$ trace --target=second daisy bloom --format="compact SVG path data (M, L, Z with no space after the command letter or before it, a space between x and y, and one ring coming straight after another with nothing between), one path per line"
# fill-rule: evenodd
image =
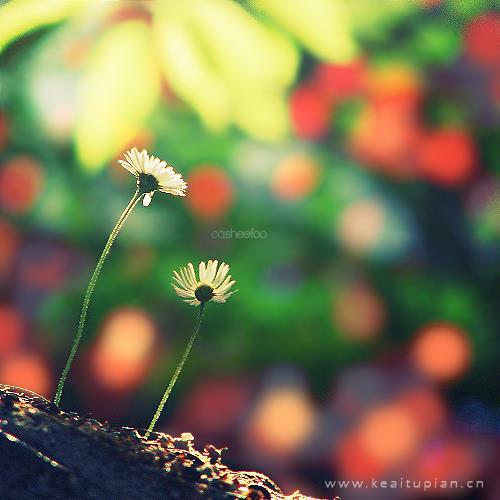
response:
M197 318L193 332L171 379L164 393L145 435L146 439L150 436L189 355L200 329L205 306L209 301L224 302L237 290L230 290L235 283L229 274L229 265L223 263L219 266L217 260L209 260L208 263L200 262L197 277L194 266L190 263L178 271L173 271L174 279L177 284L172 285L179 296L183 297L186 302L194 306L199 306Z
M173 283L173 287L178 295L184 298L187 303L194 306L198 306L212 300L216 302L223 303L236 291L229 291L235 283L229 274L229 265L225 263L218 264L218 260L209 260L207 264L200 262L198 269L198 278L191 262L186 267L182 267L177 271L173 272L176 284Z

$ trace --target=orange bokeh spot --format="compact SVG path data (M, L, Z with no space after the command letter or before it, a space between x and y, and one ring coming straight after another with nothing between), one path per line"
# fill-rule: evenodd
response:
M10 385L17 386L29 390L46 397L50 396L52 383L52 379L50 371L45 361L38 355L34 353L24 352L20 352L10 356L1 363L0 368L0 383Z
M290 98L290 114L293 130L298 137L306 139L319 139L326 135L328 131L331 119L332 107L329 99L327 98L312 85L303 85L294 90Z
M350 147L353 155L360 162L376 168L397 179L410 179L415 178L414 152L420 132L417 114L413 110L409 110L392 105L390 101L385 101L367 106L361 114L349 140Z
M401 65L388 65L383 67L373 68L369 71L366 80L367 92L371 103L376 104L382 102L393 107L400 109L415 109L419 103L422 92L422 85L420 77L412 68ZM383 135L382 133L377 135Z
M470 340L464 331L452 325L443 323L431 325L423 329L418 335L412 350L412 359L417 369L423 374L434 380L441 381L447 381L455 379L461 376L466 370L470 364L471 352Z
M17 156L5 162L0 171L0 205L7 211L17 214L23 214L30 210L34 204L43 184L43 175L40 165L35 159L25 156Z
M385 210L379 201L375 199L368 199L357 201L347 206L340 216L337 227L337 235L344 247L356 254L364 254L374 249L379 240L382 233L385 221Z
M204 165L199 167L190 174L188 180L188 191L187 202L193 213L201 218L208 219L218 218L227 212L232 204L234 196L234 190L233 185L229 177L225 171L217 166L209 165Z
M0 305L0 357L7 355L16 349L22 340L25 328L24 320L20 313L13 308L7 305Z
M416 423L409 412L400 406L392 404L376 407L367 413L359 425L358 434L360 446L375 460L387 467L398 464L409 458L416 450L420 441L420 433Z
M318 182L320 174L320 168L316 162L310 157L302 154L297 154L286 157L278 166L274 173L272 180L272 190L277 197L282 199L291 201L302 199L311 193L316 186Z
M417 147L417 161L419 169L425 178L434 183L446 186L458 186L467 181L477 168L477 153L473 141L465 130L449 128L429 132L423 135Z
M500 50L500 16L498 13L490 12L481 15L472 20L466 28L464 37L466 53L474 60L482 65L493 68L498 66Z
M316 67L314 75L314 82L324 95L332 99L346 99L360 93L364 88L366 70L366 66L364 60L356 60L345 64L320 64Z
M384 305L377 294L367 285L357 284L345 290L344 289L334 302L333 313L333 320L335 325L339 328L342 333L351 338L363 340L370 339L376 336L384 326L386 314Z
M96 379L100 384L110 390L118 392L130 390L140 383L146 374L153 354L156 337L156 331L155 326L150 317L144 312L138 309L126 308L114 312L105 322L102 332L94 349L91 361L91 368Z
M247 435L251 447L269 455L285 458L296 452L311 434L314 428L316 417L314 409L311 402L301 390L294 388L283 388L270 391L261 398L250 420Z

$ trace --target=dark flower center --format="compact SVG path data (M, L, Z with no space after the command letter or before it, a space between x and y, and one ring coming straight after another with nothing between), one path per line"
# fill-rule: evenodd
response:
M207 285L202 285L196 289L195 292L195 296L201 303L205 303L212 299L214 296L213 288Z
M159 188L159 183L155 176L145 173L140 173L138 179L137 183L140 193L149 193L155 191Z

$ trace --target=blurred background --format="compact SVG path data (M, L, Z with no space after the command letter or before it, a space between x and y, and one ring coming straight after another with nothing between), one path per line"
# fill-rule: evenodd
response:
M209 305L200 337L162 417L159 429L171 433L192 432L199 447L208 442L229 448L224 459L234 467L260 470L270 475L287 494L297 489L314 496L352 498L500 498L500 483L494 467L499 461L500 201L499 191L500 18L492 0L349 1L321 0L207 0L126 2L13 0L0 9L0 383L14 384L51 398L75 332L85 287L111 228L134 191L134 178L116 162L133 145L169 161L190 183L186 200L157 194L149 208L138 207L119 236L95 291L82 346L64 393L62 407L124 425L146 428L190 334L196 313L172 292L171 269L213 257L228 262L240 291L224 305ZM373 479L433 480L428 491L401 488L389 490L326 489L325 480ZM484 480L484 488L453 489L436 486L434 480Z

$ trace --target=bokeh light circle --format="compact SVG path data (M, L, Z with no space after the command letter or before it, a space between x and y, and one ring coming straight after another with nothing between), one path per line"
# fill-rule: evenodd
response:
M345 335L350 338L360 340L367 340L375 337L383 327L386 319L386 313L384 305L382 301L372 288L367 285L358 283L340 292L334 301L333 312L333 320L336 327Z
M272 180L272 190L276 197L285 200L292 201L302 199L311 193L318 183L320 174L320 167L312 157L304 154L294 154L285 158L280 162L275 171Z
M313 78L315 83L323 94L331 99L340 100L346 99L354 96L360 93L364 88L366 65L362 59L343 64L319 64L315 69Z
M411 355L414 364L418 371L424 375L436 381L448 381L453 380L461 376L469 366L471 361L471 344L468 336L463 330L451 324L443 323L438 323L427 326L419 332L413 346Z
M421 78L415 70L409 66L397 64L387 64L385 65L371 68L366 77L366 85L368 97L373 104L382 104L389 105L394 109L414 109L418 104L422 94L422 87Z
M270 390L258 401L257 406L252 415L247 430L247 435L252 447L272 456L285 458L296 452L311 434L313 430L316 418L314 409L311 402L303 391L297 388L289 387Z
M390 176L399 180L411 179L415 177L414 150L420 133L417 118L413 111L397 105L395 107L390 100L365 107L359 116L349 140L351 150L353 155L357 160L373 169L377 169Z
M38 354L30 352L17 352L11 355L0 364L0 383L10 385L17 386L34 392L42 396L47 397L51 396L52 380L52 376L49 368L45 360Z
M23 214L29 211L33 206L42 188L43 180L43 175L39 162L32 158L27 156L16 156L6 161L0 170L0 204L5 210L14 214Z
M384 226L386 214L382 204L378 199L372 198L353 202L346 207L341 214L337 226L337 236L344 247L348 250L356 254L367 254L374 250L381 236Z
M420 171L424 177L430 181L440 185L453 187L461 185L468 180L477 168L477 154L475 146L467 131L457 128L448 128L428 132L422 136L417 147L417 163Z
M107 389L118 392L132 389L139 383L145 375L149 366L153 352L156 339L156 328L149 315L140 309L130 308L122 308L112 313L105 322L100 336L95 347L91 361L91 369L97 382Z
M328 131L331 118L332 109L328 98L322 95L317 88L311 85L303 85L294 90L290 98L290 112L293 129L296 135L300 138L313 140L322 138Z
M14 308L6 304L0 304L0 358L9 354L17 348L21 342L25 331L25 324L22 315Z
M419 443L420 434L416 423L412 418L411 414L406 409L396 405L383 405L370 410L365 416L361 422L358 430L360 443L363 448L376 460L386 466L390 466L399 463L408 458L415 452Z
M226 213L230 208L233 202L234 194L234 187L227 173L220 167L213 165L201 165L194 170L188 177L188 194L186 200L192 212L197 216L203 219L215 219L220 217Z
M465 50L468 56L475 61L487 67L498 67L499 56L500 52L500 13L489 12L481 15L475 18L467 25L464 36L465 46Z

